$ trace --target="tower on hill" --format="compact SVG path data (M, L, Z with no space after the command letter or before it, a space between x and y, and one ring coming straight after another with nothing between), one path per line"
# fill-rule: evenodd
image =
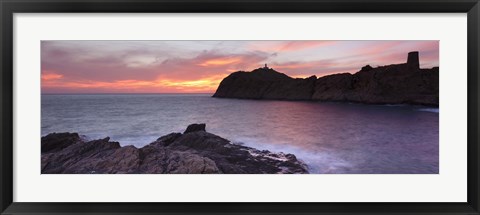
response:
M417 51L413 51L415 52L409 52L408 54L407 65L409 70L416 70L420 69L419 64L419 52Z

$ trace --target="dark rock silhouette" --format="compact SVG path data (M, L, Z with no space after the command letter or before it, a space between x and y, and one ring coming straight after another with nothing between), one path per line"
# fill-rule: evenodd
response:
M225 98L258 99L301 100L326 101L338 101L353 102L373 104L410 104L419 105L438 106L439 102L439 68L435 67L430 69L420 69L419 64L419 52L410 52L407 59L407 63L382 66L374 68L369 65L362 67L361 70L354 74L347 73L330 75L318 78L314 76L304 79L295 79L266 67L257 69L250 72L236 72L223 79L213 97Z
M278 99L301 100L305 100L310 99L313 92L313 88L316 78L315 76L305 79L295 79L269 68L264 67L248 72L241 71L233 73L224 79L219 86L214 96L215 97L237 98L248 99Z
M63 149L67 147L72 143L76 143L80 141L80 137L78 134L64 133L53 133L48 135L41 138L42 145L41 150L42 154L44 152L55 152Z
M42 174L75 174L138 173L162 174L166 173L177 174L197 174L214 173L239 174L308 173L306 165L292 154L274 153L265 150L261 151L253 148L234 144L223 138L205 131L205 124L193 124L188 127L184 134L178 133L173 133L160 137L155 141L141 148L130 146L121 147L119 143L110 141L108 137L103 139L88 141L80 140L78 133L52 133L42 138L42 151L41 160Z
M205 130L206 128L206 124L192 124L187 127L187 128L184 132L184 134L187 133L199 131L207 131Z

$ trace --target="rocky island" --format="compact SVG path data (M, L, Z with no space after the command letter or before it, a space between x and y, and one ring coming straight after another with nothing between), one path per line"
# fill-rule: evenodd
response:
M308 173L306 165L291 154L275 153L265 150L260 150L232 143L228 140L205 131L206 124L192 124L182 133L173 133L160 137L155 141L141 148L130 146L121 147L119 143L111 141L108 137L103 139L88 141L84 140L76 133L51 133L41 138L41 174L104 174L108 173L139 174L212 174L220 173L229 174L271 174L284 173L299 174Z
M318 78L314 76L307 78L292 78L286 75L266 66L249 72L239 71L231 74L222 80L213 97L224 98L253 99L293 100L354 102L372 104L405 104L435 106L439 106L439 66L427 69L420 68L419 52L410 52L406 63L383 66L374 68L369 65L363 67L354 74L346 73L329 75Z

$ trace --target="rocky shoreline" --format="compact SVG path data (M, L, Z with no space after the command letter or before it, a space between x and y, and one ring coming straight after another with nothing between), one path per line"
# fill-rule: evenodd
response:
M259 150L249 147L233 144L228 140L205 131L206 124L192 124L182 133L170 133L141 148L130 146L121 147L119 143L111 141L109 137L90 141L83 140L77 133L51 133L41 138L41 174L304 174L308 173L307 165L292 154L276 153L265 150Z
M374 68L369 65L363 66L356 74L345 73L329 75L318 78L314 76L307 78L293 78L266 66L249 72L239 71L231 74L222 80L213 97L224 98L273 100L298 100L321 101L352 102L370 104L402 104L421 105L439 107L439 66L427 69L420 68L419 52L409 52L406 63L381 66Z

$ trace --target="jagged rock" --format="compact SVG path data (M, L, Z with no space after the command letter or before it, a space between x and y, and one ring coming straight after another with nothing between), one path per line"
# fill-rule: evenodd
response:
M411 63L414 65L404 64L390 65L369 69L371 70L360 71L352 75L348 74L341 74L322 77L317 80L315 92L312 97L312 100L327 101L343 101L373 104L409 104L439 106L439 81L438 66L431 69L415 69L415 63Z
M87 142L79 141L60 150L53 150L47 153L42 153L42 173L54 173L58 172L67 173L74 173L95 171L97 168L102 168L102 171L106 171L103 168L104 164L101 162L111 162L110 160L114 158L110 156L116 149L121 148L118 142L109 142L109 137L103 139L95 140ZM46 139L42 139L42 146L49 143ZM87 163L90 165L81 165ZM43 155L49 155L45 157L45 159Z
M53 152L58 151L71 145L81 140L77 133L52 133L43 137L42 136L41 143L42 141L41 150L42 153L47 152Z
M362 67L360 71L369 71L373 69L374 68L369 65L365 65L367 66Z
M156 142L163 145L163 146L167 146L169 145L179 137L183 134L180 133L173 133L166 135L159 138L158 138ZM187 129L188 131L188 128Z
M242 173L255 174L294 173L308 173L306 165L292 154L274 153L265 150L261 151L253 148L232 144L230 141L205 131L205 124L191 124L184 134L173 133L160 137L155 141L139 149L132 146L120 147L119 142L110 142L108 138L86 142L74 139L76 134L49 134L47 138L42 138L42 146L49 146L49 150L42 152L42 174L49 174L56 173L77 174L90 173L94 174L113 173L145 173L156 174L160 173L183 174L198 174L215 173L238 174ZM59 139L67 140L65 144L58 144ZM58 149L51 146L65 147Z
M223 79L213 96L223 98L258 99L301 100L326 101L338 101L353 102L373 104L407 104L439 106L439 68L435 67L430 69L420 69L419 64L419 52L410 52L407 59L407 63L384 66L374 68L369 65L362 67L361 70L354 74L347 73L330 75L318 78L314 76L304 79L299 78L295 79L289 77L270 68L263 68L257 69L251 72L235 72Z
M187 127L187 128L184 132L184 134L192 132L201 131L207 131L205 130L206 128L206 124L192 124Z

